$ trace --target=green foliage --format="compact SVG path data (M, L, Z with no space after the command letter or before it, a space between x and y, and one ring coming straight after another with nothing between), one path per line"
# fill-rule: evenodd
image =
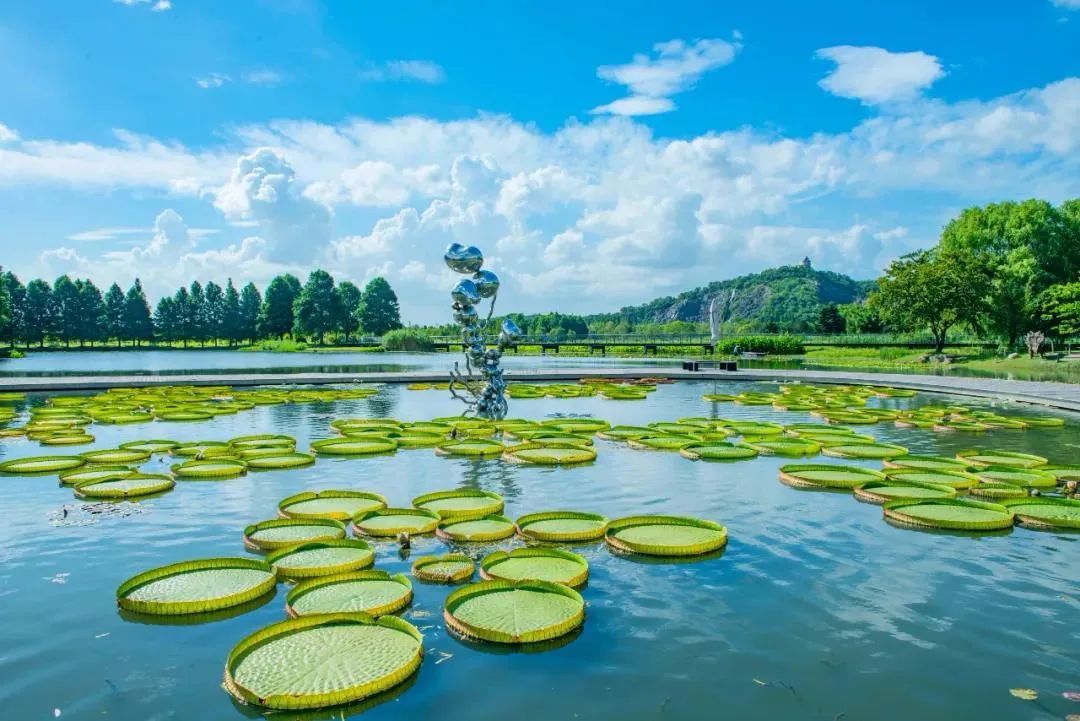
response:
M2 267L0 267L0 336L5 337L9 336L12 321L11 310L11 301L6 283L2 281L3 276L2 271Z
M237 338L241 340L245 339L253 342L258 337L258 326L260 310L262 305L262 298L258 288L250 282L241 289Z
M839 305L838 310L845 322L845 331L849 333L863 334L868 333L880 333L885 330L884 325L874 309L866 302Z
M219 331L220 336L228 341L233 346L241 339L240 296L235 287L231 278L229 278L224 293Z
M771 336L767 335L744 335L725 338L717 345L717 352L729 354L737 352L752 352L789 355L800 354L804 352L803 341L801 337L790 335Z
M153 336L153 326L151 312L140 281L137 277L125 295L124 318L124 332L126 337L132 340L137 344L142 341L150 341Z
M1080 335L1080 281L1052 286L1043 292L1036 300L1036 317L1040 325L1059 337L1068 337Z
M25 333L26 289L16 275L10 271L3 274L2 281L5 296L7 300L9 309L7 322L0 327L0 332L3 340L7 342L9 346L13 348L16 342L25 339Z
M105 296L106 333L108 337L115 339L118 347L125 335L124 319L125 315L125 297L124 293L118 284L114 282L109 288Z
M337 287L337 291L340 298L342 313L340 321L340 328L344 335L344 339L347 344L351 335L361 329L357 316L362 298L362 293L356 285L349 281L342 281Z
M321 345L324 341L326 334L338 326L343 315L341 297L337 291L334 280L330 274L320 269L312 272L294 304L294 335L313 336Z
M40 347L44 346L46 335L52 330L54 305L52 299L52 289L48 283L40 279L33 279L26 285L24 324L23 337L28 342L36 342Z
M948 330L960 323L976 324L984 314L990 283L982 261L969 252L942 250L938 252L922 251L905 256L890 265L885 276L878 281L878 290L870 299L872 307L891 325L902 330L917 330L927 327L933 336L936 350L940 352L944 345Z
M280 339L293 330L294 322L293 305L300 291L299 282L295 277L289 274L277 276L272 280L265 293L259 316L259 326L262 333L267 335L276 336Z
M840 312L837 305L833 304L829 304L821 307L818 318L817 329L820 333L829 334L844 333L846 330L846 320Z
M429 337L414 329L394 329L383 335L382 342L384 348L389 351L401 351L428 352L433 350L433 344Z
M379 276L371 280L364 289L357 312L357 318L362 329L366 333L374 335L383 335L390 331L402 328L398 298L387 281Z

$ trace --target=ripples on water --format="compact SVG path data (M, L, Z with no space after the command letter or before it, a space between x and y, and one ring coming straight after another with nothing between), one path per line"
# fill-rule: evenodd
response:
M496 491L506 498L508 515L566 506L616 516L647 512L690 513L727 523L731 542L722 557L693 563L655 563L613 557L601 543L576 547L591 561L584 632L543 653L507 653L458 641L445 633L440 616L447 588L415 583L415 603L405 616L424 630L428 656L412 688L364 712L364 719L790 719L1058 719L1080 710L1060 693L1080 686L1080 535L1026 531L986 537L925 533L888 526L879 507L859 503L846 493L797 491L777 482L779 458L725 464L686 461L676 454L635 450L599 440L596 463L571 470L441 458L422 448L382 457L319 461L314 467L249 475L224 482L181 482L172 493L138 504L139 513L72 514L72 525L53 525L49 515L76 501L53 477L3 477L5 515L0 531L0 699L11 719L46 719L59 707L63 718L130 721L244 718L219 686L225 657L236 640L282 617L283 593L246 613L199 625L149 624L119 617L113 595L119 582L146 568L191 558L244 554L239 535L246 524L275 516L277 500L300 490L339 487L376 490L400 505L426 491L466 485ZM99 449L139 437L222 439L249 433L288 433L301 443L327 435L334 417L371 416L423 419L459 411L443 394L386 387L376 398L341 403L265 407L199 424L93 427ZM637 424L692 415L804 422L808 414L703 402L702 392L747 389L745 384L686 383L661 387L644 402L613 402L600 399L514 400L513 416L540 418L553 413L593 414L618 423ZM875 435L920 452L950 454L975 442L1080 462L1076 418L1063 430L993 431L978 437L876 426ZM378 544L377 568L408 572L394 545ZM35 443L5 440L0 447L4 458L46 453ZM1009 697L1011 686L1039 689L1040 702L1026 703ZM434 539L418 539L412 552L416 556L446 548ZM508 542L467 549L476 558ZM156 457L145 469L165 470ZM931 402L923 397L887 405Z

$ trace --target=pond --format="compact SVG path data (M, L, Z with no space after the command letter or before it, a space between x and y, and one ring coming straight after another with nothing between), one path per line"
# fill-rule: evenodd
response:
M12 719L242 719L258 712L235 706L220 686L226 655L242 637L283 618L284 592L245 613L201 624L136 622L116 612L116 586L139 571L187 559L245 555L240 533L247 524L275 517L278 501L299 491L338 488L374 490L400 506L429 491L466 487L500 493L510 516L567 507L616 517L647 513L685 514L725 523L730 540L723 555L690 562L660 562L614 555L601 543L574 547L591 565L584 627L563 643L535 653L463 641L448 634L441 617L449 587L414 583L415 602L401 615L424 632L425 657L419 673L406 687L361 713L365 719L686 719L1057 719L1080 710L1061 693L1080 689L1080 534L1016 529L982 536L903 529L884 522L881 507L858 502L849 493L799 491L778 482L778 468L792 460L765 456L733 463L693 462L671 452L634 450L623 444L597 440L598 460L575 468L550 468L440 457L430 449L399 450L395 455L319 460L315 465L214 482L181 482L169 493L140 502L100 505L79 502L52 477L3 476L5 521L0 534L0 590L6 622L0 627L0 697ZM91 426L97 441L69 452L110 448L134 439L221 440L244 434L288 433L306 450L311 440L332 436L329 421L350 416L420 420L461 412L444 391L413 391L389 385L365 400L267 406L202 422ZM815 420L810 414L704 401L702 393L747 391L749 383L684 383L661 386L644 401L613 402L598 397L512 400L511 415L541 420L558 414L589 415L625 425L703 415L793 423ZM876 424L868 432L918 453L945 455L975 445L1041 454L1058 463L1080 463L1080 422L1074 417L1064 427L948 434ZM376 568L408 574L410 565L393 543L376 543ZM54 453L29 440L2 439L1 459ZM942 396L871 400L871 405L898 407L944 402ZM1051 412L963 399L962 404L1026 416ZM448 549L448 544L431 537L414 539L412 557ZM495 549L522 545L507 541L455 547L478 559ZM1026 702L1009 695L1012 688L1034 688L1040 699ZM881 467L876 461L843 461L822 456L811 461ZM155 457L143 468L164 471L168 462ZM351 718L348 709L311 718Z

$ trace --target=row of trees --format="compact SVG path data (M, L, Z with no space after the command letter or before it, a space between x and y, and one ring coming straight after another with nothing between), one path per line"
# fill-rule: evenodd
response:
M91 280L61 276L51 284L39 278L24 284L11 271L0 275L0 340L13 347L17 344L44 346L49 341L82 346L108 342L138 344L155 341L184 344L224 341L230 345L270 338L308 338L323 344L332 333L346 342L360 332L379 336L401 326L398 299L386 279L374 278L362 291L348 280L337 284L325 270L315 270L304 284L290 273L274 277L263 294L252 282L238 290L230 278L224 288L212 281L203 285L196 281L159 300L153 311L138 278L125 292L114 282L104 294Z

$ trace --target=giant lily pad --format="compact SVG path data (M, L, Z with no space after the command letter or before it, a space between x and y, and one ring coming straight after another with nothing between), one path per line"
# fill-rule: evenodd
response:
M689 556L705 554L721 549L727 544L727 530L723 525L711 521L686 517L658 515L628 517L611 521L605 535L606 542L615 549L639 554L662 556Z
M135 475L137 471L127 466L99 466L95 464L60 473L58 478L63 485L75 485L81 482L87 481L122 478L128 476Z
M387 501L383 496L370 492L346 490L325 490L315 492L309 491L296 494L286 498L279 503L279 513L284 517L301 519L324 518L347 521L358 515L386 507Z
M510 519L500 515L493 514L477 518L471 518L446 521L442 522L436 530L436 534L442 539L461 542L488 542L508 538L514 535L516 529L514 523Z
M498 513L503 510L504 504L502 497L492 492L477 489L461 488L424 494L413 499L412 504L415 508L437 513L443 520L476 518Z
M276 586L276 577L268 564L260 560L245 558L214 558L172 564L140 573L121 584L117 591L117 603L123 609L139 613L158 615L176 615L212 612L243 604L266 595Z
M340 521L329 519L304 519L280 518L249 525L244 529L243 542L247 548L269 551L307 542L338 539L346 537L346 528Z
M413 563L412 572L415 577L424 581L439 583L455 583L471 579L475 569L473 561L470 557L460 554L449 554L440 556L426 556L417 558Z
M884 459L882 464L888 468L900 468L926 470L933 471L937 470L952 471L963 471L970 467L968 463L961 459L941 456L919 455L906 455L899 457Z
M650 449L655 450L680 450L685 447L699 443L698 439L688 435L658 435L639 438L629 439L628 444L631 448L646 450Z
M301 579L357 571L371 566L374 561L374 552L366 542L356 539L337 539L309 542L285 547L269 554L266 559L274 568L279 577L287 579Z
M242 461L225 458L213 458L209 459L187 461L179 464L174 464L171 468L172 473L179 478L190 480L203 480L207 479L220 480L239 477L246 473L247 465Z
M930 483L940 485L946 485L956 489L969 489L979 484L979 478L972 474L955 470L938 470L911 468L889 468L884 472L888 478L897 482L912 483Z
M830 456L857 459L887 459L907 455L908 449L898 445L883 443L840 443L838 444L829 444L822 448L822 454Z
M909 499L889 501L884 506L884 515L888 519L904 525L926 528L973 531L989 531L1010 528L1013 524L1014 518L1012 512L1002 505L967 499Z
M869 482L884 480L884 473L864 467L824 464L790 464L780 467L780 480L787 485L799 488L828 488L851 489Z
M501 442L479 438L470 438L465 440L453 441L436 446L436 454L447 456L459 456L489 458L500 457L506 448Z
M225 689L242 702L271 709L290 710L329 707L354 702L388 690L411 677L420 666L423 651L421 634L413 625L392 615L375 619L364 613L336 613L306 616L273 624L247 637L234 647L226 662Z
M462 636L498 643L518 644L540 642L560 637L579 627L584 622L584 602L580 594L564 585L540 581L519 581L490 580L462 587L448 596L445 606L444 617L448 627Z
M1030 495L1025 487L1007 483L980 483L967 490L970 496L987 499L993 502L1000 502L1001 499L1014 498L1026 498Z
M352 612L361 612L376 617L395 612L409 605L412 599L412 585L408 578L401 574L392 575L384 570L369 570L316 578L300 583L289 592L286 599L286 610L289 615L295 617L317 614Z
M1045 489L1054 489L1057 484L1057 478L1052 474L1035 469L1027 469L1015 467L997 466L989 466L975 471L975 475L982 481L990 483L1009 483L1018 486Z
M822 448L822 444L802 438L779 437L773 436L747 437L742 440L745 445L764 455L774 455L794 457L816 455Z
M353 528L356 533L374 537L387 537L396 536L401 533L408 533L412 535L431 533L435 531L441 519L440 514L429 510L413 508L383 508L358 515L353 522Z
M928 483L907 483L891 480L884 481L872 481L854 488L854 495L859 499L870 503L881 504L889 500L902 499L921 499L950 498L956 496L956 489L950 486Z
M137 474L119 477L110 477L82 481L74 485L74 492L76 496L89 499L121 499L152 495L172 489L175 485L175 481L168 476L151 474Z
M694 460L740 460L757 457L759 451L749 445L736 445L724 442L699 442L681 448L679 452L685 457Z
M343 437L312 441L311 448L316 454L323 455L350 456L357 456L391 452L397 449L397 442L385 437Z
M993 466L1005 466L1028 469L1046 465L1048 461L1043 457L1031 454L1000 450L981 450L960 451L956 457L972 466L983 468Z
M1002 499L998 502L1013 513L1020 524L1034 528L1050 530L1067 529L1080 529L1080 500L1064 498L1043 497L1009 498Z
M310 454L299 452L282 453L276 452L271 454L249 457L244 461L248 468L259 470L277 470L302 467L315 463L315 457Z
M161 439L149 439L143 440L129 441L118 445L120 449L130 449L152 453L167 453L181 444L176 441Z
M523 515L516 520L518 532L525 537L540 541L569 543L596 540L603 537L608 527L608 519L602 515L572 511L549 511Z
M481 576L486 579L500 579L510 581L537 580L559 583L572 587L579 587L587 581L589 568L587 560L582 556L562 549L542 547L517 548L509 552L497 551L484 558L480 564Z
M36 456L9 460L0 462L0 473L15 474L49 474L79 468L87 463L85 458L77 456Z
M596 459L597 453L593 448L568 444L554 444L535 441L508 447L503 455L505 459L516 463L546 465L573 465L590 462Z

